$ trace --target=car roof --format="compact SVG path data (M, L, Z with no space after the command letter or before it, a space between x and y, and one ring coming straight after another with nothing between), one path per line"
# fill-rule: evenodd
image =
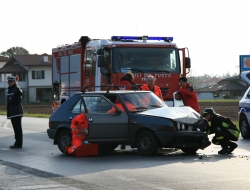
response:
M143 91L139 90L141 91L126 90L110 90L108 91L90 91L83 93L85 92L77 92L74 94L90 94L88 95L93 94L129 94L127 93L131 94L146 93L151 93L151 91Z

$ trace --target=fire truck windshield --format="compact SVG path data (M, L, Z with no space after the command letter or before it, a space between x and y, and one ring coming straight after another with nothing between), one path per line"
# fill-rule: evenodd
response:
M113 58L113 72L116 73L125 73L128 71L143 72L141 73L158 72L175 73L179 73L181 72L180 65L178 50L174 48L164 48L160 47L162 48L113 48L112 55L113 55L112 60Z

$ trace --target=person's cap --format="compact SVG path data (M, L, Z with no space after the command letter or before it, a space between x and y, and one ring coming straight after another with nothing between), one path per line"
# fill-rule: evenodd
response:
M215 113L213 109L214 108L207 108L203 111L202 116L204 117L208 114L214 115L213 114Z
M7 81L16 81L14 76L8 76L7 79Z

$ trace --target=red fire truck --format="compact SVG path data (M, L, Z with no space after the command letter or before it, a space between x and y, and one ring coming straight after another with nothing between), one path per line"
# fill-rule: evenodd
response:
M186 76L191 66L188 49L186 48L178 48L175 43L172 43L174 37L161 37L139 36L112 36L111 39L91 39L87 36L83 36L78 40L80 41L70 45L65 45L52 49L53 59L52 77L54 100L54 105L57 106L61 104L76 92L81 91L87 86L89 86L88 90L102 90L101 86L114 85L119 84L120 79L126 72L131 71L135 77L134 82L137 84L145 84L147 80L147 76L151 74L157 78L156 83L161 89L163 97L168 105L173 105L173 94L179 87L178 80L180 76Z

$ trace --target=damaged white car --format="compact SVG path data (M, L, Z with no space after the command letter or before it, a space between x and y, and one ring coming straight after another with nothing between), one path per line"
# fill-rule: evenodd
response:
M107 150L115 149L119 145L129 145L137 149L140 155L149 156L154 155L159 148L177 148L188 154L194 154L199 149L203 149L210 145L207 134L205 132L208 123L196 111L189 107L169 107L153 93L148 91L137 91L117 90L115 91L101 91L77 93L72 96L53 113L49 119L49 128L47 131L49 138L54 139L54 144L58 145L59 149L63 152L65 146L69 145L71 141L70 124L71 120L80 113L84 112L88 119L89 124L87 141L90 143L97 143Z

